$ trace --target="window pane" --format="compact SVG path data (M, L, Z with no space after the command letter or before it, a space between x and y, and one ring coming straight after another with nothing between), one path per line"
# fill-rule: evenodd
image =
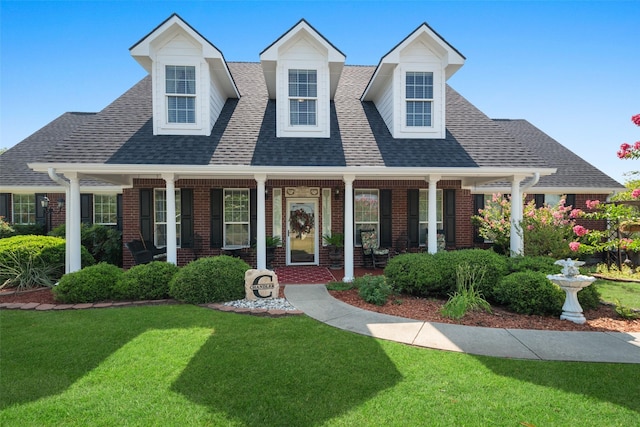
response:
M317 70L305 70L289 69L289 97L317 97Z
M249 193L249 189L240 189L238 190L225 190L224 193L224 242L225 246L234 245L249 246L249 226L250 218Z
M166 66L166 92L174 94L195 94L195 66Z
M106 195L96 194L94 196L94 224L113 225L117 224L117 195L113 194Z
M378 230L379 208L379 197L378 190L355 190L354 199L354 206L355 238L356 244L360 244L360 229L373 229Z
M166 246L167 205L166 190L162 189L154 189L154 242L156 246L161 247ZM175 189L176 231L176 243L179 248L181 242L181 193L179 189Z
M35 194L13 194L13 222L16 224L36 224L36 215Z
M419 226L420 244L427 244L428 216L428 190L420 190L419 195ZM437 188L436 193L436 229L439 230L443 228L443 190Z
M406 101L406 126L431 126L431 121L432 117L431 112L432 102L428 101Z
M433 73L429 72L407 72L405 81L406 89L406 98L411 99L433 99Z
M290 123L292 126L301 125L311 126L316 125L316 100L307 100L297 99L295 100L290 100Z
M167 101L168 115L168 123L195 123L195 97L183 97L169 96Z

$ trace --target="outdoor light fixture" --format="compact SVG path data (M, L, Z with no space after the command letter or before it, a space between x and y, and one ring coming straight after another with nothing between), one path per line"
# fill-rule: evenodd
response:
M335 196L335 199L338 200L340 199L340 189L338 188L336 188L334 192Z
M57 201L58 212L60 212L63 208L64 210L65 204L65 200L63 198L59 198Z

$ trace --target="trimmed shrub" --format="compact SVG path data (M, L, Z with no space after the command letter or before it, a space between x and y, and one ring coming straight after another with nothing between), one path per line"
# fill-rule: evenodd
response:
M0 240L0 265L16 267L14 259L25 261L31 258L46 265L51 271L50 279L55 282L64 274L65 258L65 240L57 237L33 235L19 235ZM96 262L86 248L82 247L81 260L83 267L92 265ZM9 269L2 268L0 271L0 281L4 281L11 278Z
M578 300L584 311L588 310L595 309L599 306L600 302L600 294L597 288L594 284L592 284L580 290L577 294Z
M81 243L91 254L97 262L107 262L117 266L122 266L122 233L115 228L99 224L88 225L81 223ZM49 235L65 238L66 226L63 224L50 231Z
M180 269L170 282L170 294L173 298L188 303L199 304L237 300L245 298L244 281L244 274L250 267L247 263L238 258L223 255L214 257L202 258L192 262Z
M147 300L164 299L169 298L169 284L174 275L179 271L179 267L171 263L160 261L155 261L147 264L137 265L126 271L123 274L114 286L114 296L116 299L131 300Z
M510 274L502 279L494 289L494 296L497 302L506 306L510 310L522 314L553 315L558 315L561 313L563 304L565 299L565 294L562 290L547 279L544 273L529 271L524 271Z
M391 287L387 284L384 276L365 275L354 280L354 286L358 289L359 296L366 302L380 306L384 305L387 301L388 297L393 293Z
M113 299L113 286L119 280L123 273L121 269L111 264L105 263L99 263L99 264L85 268L79 271L67 274L63 276L58 285L53 288L53 293L56 300L65 303L92 303L106 300Z
M389 260L384 272L390 286L397 292L420 296L446 295L450 290L444 285L443 270L439 264L435 255L422 253L420 254L405 254L399 255Z
M508 258L509 271L512 273L526 271L535 271L547 274L557 274L561 272L562 267L559 265L555 265L556 260L550 257L542 256L521 256L519 257Z
M385 269L385 274L390 284L396 291L424 297L433 296L445 297L456 290L456 275L457 267L462 264L468 264L472 267L483 267L487 270L483 278L477 284L477 289L488 299L492 299L492 291L497 282L508 273L506 258L492 251L476 249L445 252L439 252L435 254L403 254L391 259Z

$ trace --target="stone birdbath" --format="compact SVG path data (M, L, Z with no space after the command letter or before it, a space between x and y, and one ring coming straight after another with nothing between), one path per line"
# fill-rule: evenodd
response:
M585 263L581 261L576 261L569 258L565 260L559 260L554 263L563 266L562 273L553 275L547 275L548 279L563 289L567 295L562 309L563 311L560 317L561 320L568 320L578 324L583 324L587 321L583 314L583 310L578 301L577 294L580 290L588 286L596 280L596 278L579 274L578 267Z

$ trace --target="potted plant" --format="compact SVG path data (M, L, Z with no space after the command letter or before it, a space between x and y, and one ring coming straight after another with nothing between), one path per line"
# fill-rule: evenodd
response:
M342 248L344 247L344 233L333 233L329 234L323 235L323 239L327 246L329 250L329 257L331 261L330 269L338 269L342 268L343 264L343 252Z
M266 247L266 261L268 269L272 269L272 263L275 257L275 249L282 244L282 239L278 236L271 236L267 235L265 239Z

